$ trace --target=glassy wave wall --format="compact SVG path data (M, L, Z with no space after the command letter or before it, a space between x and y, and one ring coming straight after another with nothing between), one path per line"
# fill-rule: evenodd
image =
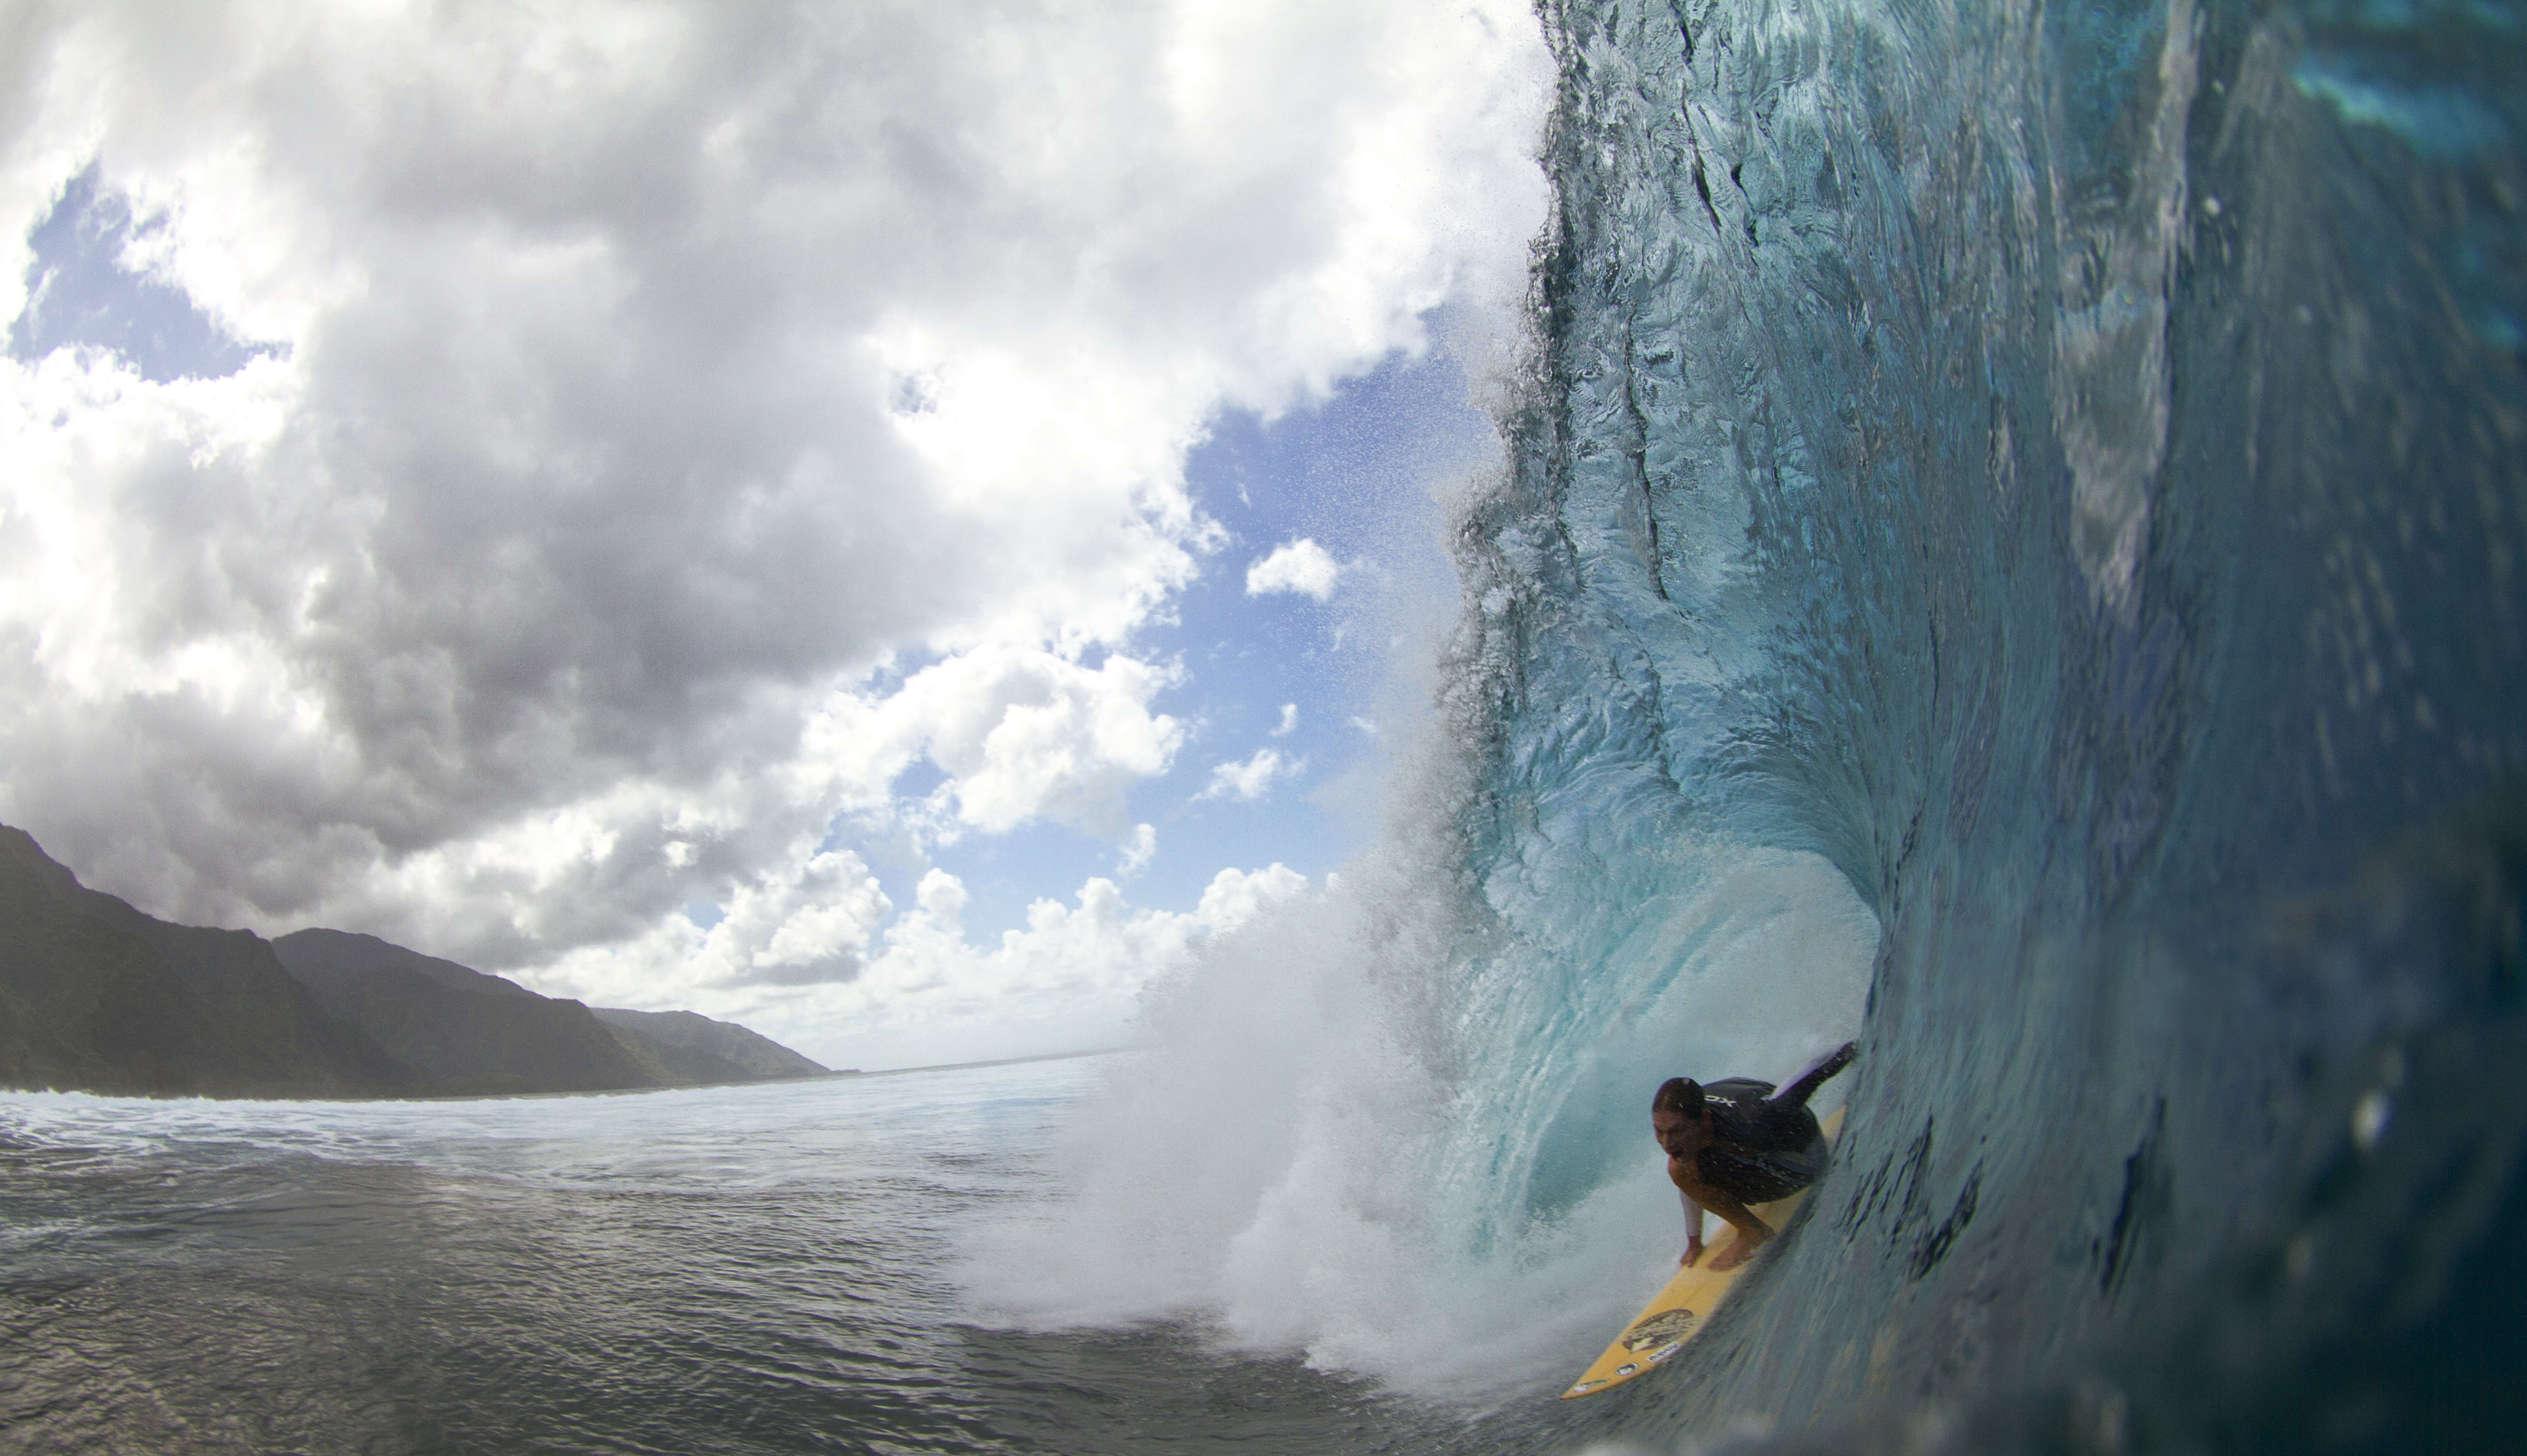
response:
M1466 521L1460 552L1481 619L1460 678L1490 736L1468 850L1490 909L1601 969L1628 952L1566 930L1623 919L1673 841L1814 851L1838 867L1881 925L1846 1141L1797 1238L1691 1367L1626 1413L1639 1435L1858 1423L1834 1442L1894 1440L1887 1419L1936 1412L1959 1447L2507 1448L2522 1413L2520 1130L2527 1119L2520 914L2527 864L2527 453L2526 12L2481 3L1955 5L1688 2L1551 7L1564 89L1550 155L1561 217L1540 270L1538 377L1514 428L1514 480ZM1561 981L1500 1049L1549 1063L1588 988ZM1569 1201L1596 1148L1532 1163L1531 1206Z

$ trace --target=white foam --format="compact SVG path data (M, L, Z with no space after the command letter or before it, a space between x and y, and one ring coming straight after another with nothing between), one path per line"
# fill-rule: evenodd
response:
M1063 1199L969 1241L965 1283L982 1316L1035 1329L1188 1320L1232 1349L1301 1351L1314 1366L1369 1375L1404 1392L1480 1407L1567 1379L1672 1268L1683 1240L1679 1208L1646 1126L1649 1095L1668 1075L1790 1077L1856 1032L1878 929L1845 881L1817 856L1769 852L1736 855L1624 941L1651 948L1550 994L1481 996L1479 981L1553 976L1548 952L1529 945L1469 958L1473 936L1388 846L1337 881L1218 945L1150 1010L1145 1049L1115 1062L1072 1125L1060 1157ZM1595 1180L1593 1189L1560 1203L1536 1196L1547 1151ZM1482 1012L1515 1007L1505 1025Z

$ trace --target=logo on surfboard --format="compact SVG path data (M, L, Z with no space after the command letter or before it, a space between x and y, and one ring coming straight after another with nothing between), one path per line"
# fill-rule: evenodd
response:
M1698 1316L1690 1309L1671 1309L1651 1316L1641 1321L1626 1331L1620 1341L1624 1348L1636 1353L1656 1345L1680 1340L1696 1322Z

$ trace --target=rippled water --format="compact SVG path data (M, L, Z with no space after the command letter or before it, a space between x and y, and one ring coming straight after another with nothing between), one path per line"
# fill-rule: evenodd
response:
M1080 1060L849 1079L614 1096L364 1104L164 1102L10 1093L0 1106L0 1444L26 1451L986 1451L1434 1450L1473 1439L1450 1413L1405 1405L1293 1361L1214 1353L1183 1326L1047 1334L977 1324L954 1276L958 1238L986 1222L1023 1216L1045 1193L1050 1145L1099 1064Z

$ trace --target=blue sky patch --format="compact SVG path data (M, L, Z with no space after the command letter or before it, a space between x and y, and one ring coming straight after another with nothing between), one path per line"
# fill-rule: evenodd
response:
M94 163L69 181L55 207L27 235L34 256L26 273L27 302L9 329L8 353L28 364L63 348L95 347L117 353L151 382L227 377L278 345L240 342L198 307L184 290L124 265L130 242L165 225L162 220L136 221L125 197L102 185L100 167Z

